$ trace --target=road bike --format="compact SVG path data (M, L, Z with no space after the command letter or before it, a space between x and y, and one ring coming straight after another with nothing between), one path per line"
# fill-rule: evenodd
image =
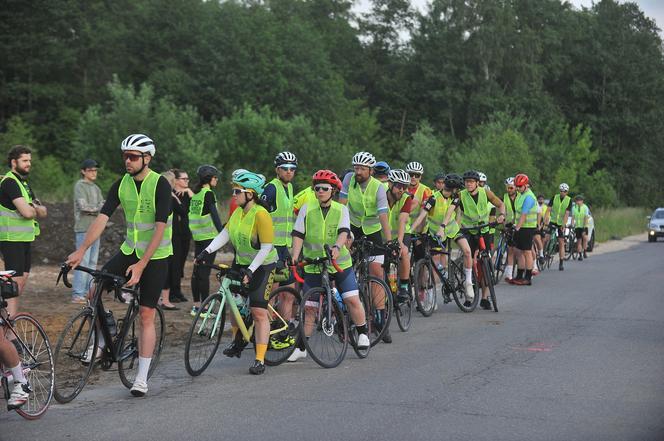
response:
M387 245L388 250L385 254L383 267L385 275L385 281L390 290L393 299L397 299L399 287L399 270L401 259L400 250L400 246L397 241L393 241ZM398 326L402 332L408 332L412 319L412 312L414 299L412 293L412 264L409 277L411 281L408 291L408 299L404 301L395 301L393 309ZM412 256L412 242L409 251Z
M493 252L494 257L493 259L494 269L493 273L494 284L498 284L502 280L507 262L509 245L512 240L514 233L514 229L512 224L505 225L500 234L498 242Z
M478 240L479 248L473 259L473 274L477 283L478 289L474 298L477 299L481 291L481 286L486 286L489 291L494 312L498 312L493 273L493 265L490 251L487 246L483 236L481 230L488 227L493 227L497 225L496 223L488 223L470 227L462 227L460 231L470 233L476 232L479 236Z

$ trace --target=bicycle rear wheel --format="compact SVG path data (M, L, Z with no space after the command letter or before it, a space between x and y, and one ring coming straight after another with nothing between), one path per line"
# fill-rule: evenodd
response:
M270 328L271 332L267 351L265 357L265 364L269 366L275 366L280 364L287 360L293 352L296 347L296 340L299 335L299 322L295 320L287 320L278 313L282 302L293 301L292 318L297 318L297 313L299 309L301 298L300 293L292 287L285 286L278 288L271 293L268 304L268 314L270 321ZM287 328L273 334L272 330Z
M396 299L397 291L396 293L388 283L394 302L394 314L399 328L402 332L406 332L409 330L412 318L413 301L411 288L409 288L409 299L404 302L400 302ZM395 280L398 279L398 265L394 262L390 262L389 269L386 273L391 274L395 277Z
M490 276L492 273L491 263L489 259L482 259L482 266L483 270L484 282L487 286L489 290L492 305L495 312L498 312L498 310L496 298L495 287L493 282L493 278Z
M17 413L28 420L33 420L42 416L47 410L54 393L54 362L49 339L40 324L28 313L19 313L14 318L13 327L17 337L21 344L22 350L19 354L22 366L32 390L27 402L19 409L17 409Z
M349 341L347 324L345 316L338 305L322 287L317 287L309 290L304 294L299 311L300 336L308 353L316 363L325 368L332 368L338 366L345 357Z
M54 388L54 398L61 403L67 403L74 399L83 389L92 370L94 362L84 363L87 354L96 354L98 345L98 336L94 326L96 315L92 307L86 307L69 320L59 337L56 346L54 358L55 377Z
M427 259L422 259L415 263L414 274L415 300L417 304L417 309L423 316L428 317L433 313L436 305L436 295L437 291L436 282L436 278L431 261Z
M389 286L381 279L374 276L368 276L360 285L360 295L365 307L370 342L372 347L379 343L389 328L394 310L393 299Z
M132 387L138 370L139 344L139 310L135 308L127 323L123 323L122 334L118 344L120 351L118 357L118 372L123 385L128 388ZM150 378L154 372L158 363L163 344L165 329L163 310L158 306L155 310L155 319L154 324L156 336L155 347L151 356L151 361L148 373L148 378Z
M463 258L462 256L455 260L450 262L450 268L448 271L448 280L444 288L450 290L455 302L461 311L468 313L473 312L479 303L479 295L477 287L474 288L475 294L472 301L467 301L465 295L465 276L463 268Z
M508 253L507 245L503 238L501 237L496 253L494 270L492 273L494 280L494 284L498 284L502 278L504 274L505 267L507 260L507 251Z

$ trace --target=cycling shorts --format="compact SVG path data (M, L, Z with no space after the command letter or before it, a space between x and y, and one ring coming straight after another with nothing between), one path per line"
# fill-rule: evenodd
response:
M247 288L239 293L244 297L249 297L249 306L258 308L267 309L270 293L271 295L276 263L269 264L260 266L254 273ZM243 268L247 268L249 265L239 265L233 264L231 269L234 271L238 271Z
M514 238L516 248L523 251L531 250L533 243L533 239L536 232L536 228L522 228L518 231L515 231Z
M493 237L491 233L488 232L481 235L477 234L464 233L463 235L467 240L469 244L471 251L471 255L474 255L475 251L478 251L480 247L479 244L479 238L480 236L484 237L485 245L488 250L492 241L492 237Z
M139 291L139 305L151 308L156 308L158 304L163 286L165 285L165 280L168 276L168 258L162 259L150 260L144 270L138 283ZM128 267L140 261L134 252L129 256L119 251L103 266L102 270L116 275L129 278L125 275ZM104 287L107 291L111 291L113 287L110 282L106 282Z
M2 254L4 262L5 270L12 270L16 272L14 276L18 277L30 272L31 266L31 246L32 242L20 242L2 241L0 244L0 250Z
M351 233L355 239L363 237L367 239L375 245L379 246L383 246L383 240L381 230L367 235L362 231L362 229L351 224ZM381 264L384 262L384 253L378 250L374 250L371 256L373 262Z
M352 268L347 268L343 272L331 273L329 275L331 280L333 280L343 299L344 299L359 295L359 289L355 274ZM322 286L322 274L314 274L304 273L304 281L303 292L307 292L309 289Z
M588 233L588 228L576 228L574 229L576 236L577 239L582 239L583 235Z
M556 224L552 222L550 222L548 227L548 231L547 234L552 234L554 230L557 230L558 237L561 238L562 238L564 232L561 226Z

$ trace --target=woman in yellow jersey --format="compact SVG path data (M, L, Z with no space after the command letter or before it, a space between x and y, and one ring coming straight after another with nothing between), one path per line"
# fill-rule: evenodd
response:
M235 250L233 269L238 270L243 276L242 282L247 288L246 293L249 297L251 312L255 327L256 358L249 370L250 374L259 375L265 372L264 360L268 342L270 329L267 307L277 259L277 253L273 246L274 234L272 219L269 213L260 203L259 197L265 184L265 177L249 171L245 171L233 177L233 194L238 206L224 228L204 251L196 257L196 261L203 261L210 254L215 252L230 241ZM239 357L247 343L239 332L233 316L231 316L231 327L234 338L230 345L223 351L224 355L231 357Z

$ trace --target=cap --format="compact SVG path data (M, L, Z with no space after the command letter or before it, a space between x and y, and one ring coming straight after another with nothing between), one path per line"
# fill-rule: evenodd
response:
M81 168L82 170L90 168L95 168L99 167L99 165L95 160L91 159L84 159L81 164Z

